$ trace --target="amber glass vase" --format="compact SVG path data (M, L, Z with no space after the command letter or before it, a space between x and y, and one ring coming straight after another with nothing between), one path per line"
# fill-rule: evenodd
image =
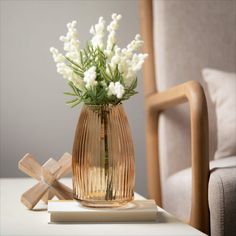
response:
M78 200L85 206L98 207L116 207L124 204L132 200L134 195L135 168L134 157L134 149L130 130L127 118L123 107L120 103L119 105L101 105L97 106L89 105L85 105L82 110L77 126L74 140L72 168L73 168L73 186L74 198Z

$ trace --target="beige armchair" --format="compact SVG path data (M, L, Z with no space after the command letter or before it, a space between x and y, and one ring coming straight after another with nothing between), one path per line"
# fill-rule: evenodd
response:
M202 231L215 236L220 235L236 235L236 156L213 160L216 144L215 134L216 130L214 109L207 107L208 95L202 80L201 70L206 67L213 67L224 70L235 71L236 67L235 47L236 43L235 31L236 23L236 0L220 1L208 0L202 1L190 0L186 1L182 0L140 0L140 8L142 35L145 43L144 50L150 55L144 66L144 79L146 118L146 133L148 177L148 188L149 196L168 211Z

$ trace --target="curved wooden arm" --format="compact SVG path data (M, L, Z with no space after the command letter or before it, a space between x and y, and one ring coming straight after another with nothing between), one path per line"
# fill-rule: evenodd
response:
M191 209L190 224L204 232L208 232L209 219L208 204L208 182L209 164L208 141L208 116L206 100L204 92L200 84L195 81L190 81L169 89L163 92L157 93L147 96L146 101L147 127L147 148L148 164L149 192L153 198L155 198L160 205L161 201L161 189L159 169L159 164L157 144L157 140L158 116L161 111L181 103L188 102L190 107L191 131L192 159L192 202Z

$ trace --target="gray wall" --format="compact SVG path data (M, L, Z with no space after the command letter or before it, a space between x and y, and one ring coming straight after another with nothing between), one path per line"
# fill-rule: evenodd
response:
M1 75L1 106L0 121L1 125L0 168L1 177L21 177L26 176L17 169L17 162L27 152L32 153L42 163L50 157L57 158L66 151L71 152L75 127L82 106L72 109L66 106L63 92L69 90L66 82L56 71L55 65L49 52L49 47L54 46L62 50L62 44L58 41L59 36L66 33L66 23L72 20L77 19L81 41L83 42L90 37L89 30L91 25L97 22L99 16L104 16L106 21L110 21L110 15L114 12L121 13L123 17L119 31L118 39L120 46L124 46L133 39L136 33L140 32L138 10L138 1L117 0L103 1L66 1L61 0L57 1L52 0L36 1L6 0L1 2L1 27L0 31ZM124 104L132 130L136 154L136 191L146 195L145 135L144 130L144 109L142 79L139 74L138 94Z

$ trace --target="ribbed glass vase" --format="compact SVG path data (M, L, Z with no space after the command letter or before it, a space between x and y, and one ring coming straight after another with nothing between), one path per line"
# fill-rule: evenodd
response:
M99 105L101 106L85 105L83 108L77 125L74 142L73 151L73 159L72 163L73 173L73 186L74 198L78 200L85 206L98 207L116 207L124 204L132 200L134 195L135 168L134 157L134 149L130 130L127 118L123 107L120 103L119 105Z

